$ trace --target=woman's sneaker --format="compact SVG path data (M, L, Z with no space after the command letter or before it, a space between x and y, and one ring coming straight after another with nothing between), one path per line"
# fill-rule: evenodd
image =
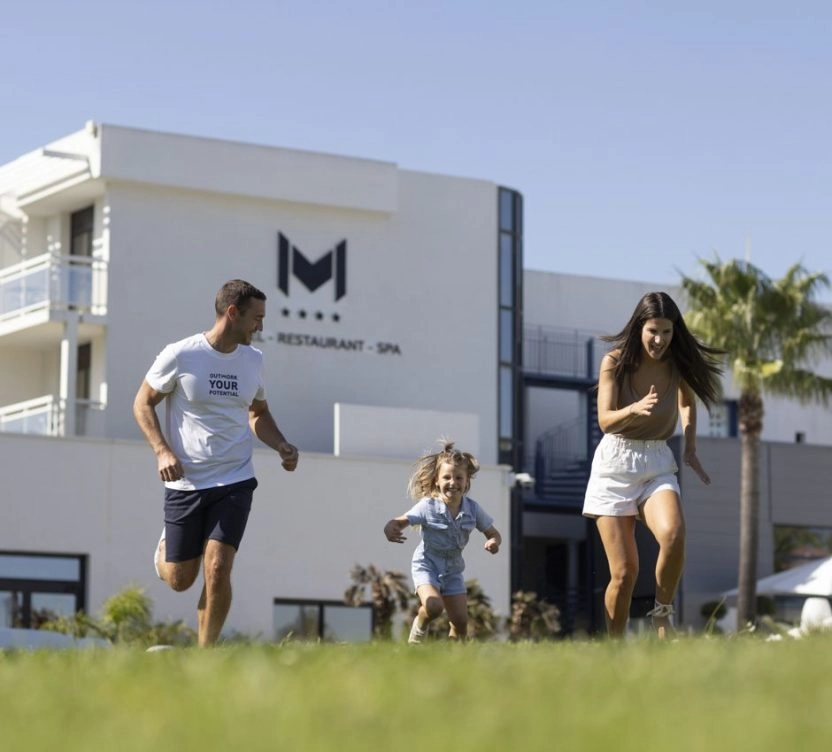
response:
M672 618L675 612L675 607L671 604L662 604L654 600L654 608L647 612L646 616L651 617L652 623L659 639L666 639L672 636L675 632Z

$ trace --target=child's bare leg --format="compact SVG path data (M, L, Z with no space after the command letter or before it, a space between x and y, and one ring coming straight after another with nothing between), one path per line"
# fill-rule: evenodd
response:
M421 603L417 617L417 624L420 630L424 630L430 622L440 616L444 608L442 597L437 589L431 585L420 585L416 591Z
M467 601L467 595L463 594L443 596L444 606L447 611L450 624L449 639L465 639L467 636L468 618Z
M417 644L423 642L427 634L427 626L442 613L443 607L441 595L434 586L427 584L418 586L417 593L421 604L412 624L408 642Z

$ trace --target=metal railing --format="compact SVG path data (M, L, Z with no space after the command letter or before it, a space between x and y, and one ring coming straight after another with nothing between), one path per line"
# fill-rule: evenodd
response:
M64 436L65 417L67 408L62 405L62 400L52 394L0 407L0 433L17 433L47 436ZM105 403L82 399L77 399L75 403L75 415L76 421L75 436L103 436L105 432L104 419Z
M587 417L582 415L565 422L541 434L536 441L536 456L541 454L550 462L559 465L586 459L587 453Z
M100 315L106 314L106 284L107 262L100 258L46 253L0 270L0 321L14 318L44 308L68 310L73 309Z
M523 336L523 365L525 373L530 373L584 379L597 379L597 369L601 358L610 345L599 339L599 334L590 332L537 325L525 325Z

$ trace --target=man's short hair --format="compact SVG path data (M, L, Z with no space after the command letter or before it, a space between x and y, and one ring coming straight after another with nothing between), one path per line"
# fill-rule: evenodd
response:
M215 303L215 309L217 316L222 316L232 304L242 312L244 312L250 300L253 299L266 300L266 295L260 290L244 280L236 279L227 282L221 287L216 296Z

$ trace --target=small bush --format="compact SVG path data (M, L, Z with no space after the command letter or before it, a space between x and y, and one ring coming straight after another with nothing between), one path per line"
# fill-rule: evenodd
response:
M115 644L136 644L146 647L157 644L185 646L193 644L197 635L181 621L171 622L152 622L152 601L141 587L129 587L106 600L97 619L82 611L68 617L59 617L41 625L41 629L72 635L77 638L92 636L105 639Z
M406 612L410 602L414 596L409 587L405 575L395 571L381 571L373 565L363 566L356 564L351 573L352 585L345 591L344 602L349 605L358 606L367 602L367 591L369 590L369 601L372 605L374 629L374 637L387 640L392 639L394 617L397 611Z
M561 632L559 608L542 599L534 592L517 591L512 595L511 614L507 624L510 641L517 641L526 640L535 641L556 638Z

